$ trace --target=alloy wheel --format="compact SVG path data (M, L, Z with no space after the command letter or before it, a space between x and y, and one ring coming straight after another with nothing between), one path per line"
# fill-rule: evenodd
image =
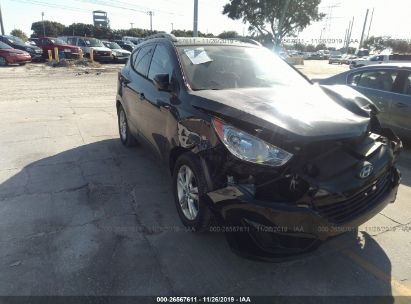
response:
M189 220L193 220L197 217L199 210L199 204L198 187L197 182L192 170L188 166L184 165L180 167L177 178L177 193L181 209L185 217Z

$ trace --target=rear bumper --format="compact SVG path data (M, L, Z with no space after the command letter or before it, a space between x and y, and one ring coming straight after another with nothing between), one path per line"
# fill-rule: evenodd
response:
M356 231L357 227L379 213L387 204L395 201L400 179L400 172L393 166L387 177L387 182L383 191L372 197L360 211L343 223L336 223L333 219L317 209L315 205L300 207L292 203L258 201L251 196L239 185L234 185L208 193L208 197L213 209L224 224L214 228L218 232L225 232L230 245L233 250L243 256L256 259L279 261L314 250L323 242L329 238L347 232ZM369 194L364 192L365 197Z

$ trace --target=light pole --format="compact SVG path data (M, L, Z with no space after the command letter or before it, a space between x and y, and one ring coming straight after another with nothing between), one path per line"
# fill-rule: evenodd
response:
M44 12L42 12L42 18L43 32L43 36L46 36L45 31L44 16Z
M0 23L1 31L2 35L5 35L4 27L3 22L2 16L1 5L0 6Z
M152 17L154 14L154 12L152 11L148 11L147 13L150 17L150 31L154 30L152 28Z
M193 37L198 37L198 0L194 0L194 14L193 31Z
M172 33L174 29L173 28L173 23L171 23L171 31Z

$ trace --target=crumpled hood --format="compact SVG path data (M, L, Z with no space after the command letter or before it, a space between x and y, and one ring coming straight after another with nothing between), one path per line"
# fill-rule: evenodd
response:
M276 132L280 131L306 137L315 137L319 139L356 137L365 133L369 123L369 117L361 116L349 111L331 98L317 85L308 85L303 87L291 86L279 86L275 88L263 88L220 90L211 90L195 91L190 94L197 96L192 101L193 106L207 111L219 116L227 117L251 123Z

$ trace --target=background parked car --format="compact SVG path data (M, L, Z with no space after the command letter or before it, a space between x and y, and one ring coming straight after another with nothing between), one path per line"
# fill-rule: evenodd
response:
M357 56L353 54L344 54L341 59L341 63L344 64L351 64L351 62L352 60L357 59Z
M116 43L117 43L120 47L130 52L132 52L134 49L136 45L130 41L116 40L112 41Z
M341 52L337 51L332 51L331 53L330 51L329 58L329 64L331 64L336 63L341 64L342 55Z
M403 64L384 64L372 65L345 72L326 79L318 80L320 84L324 85L345 84L355 89L371 99L381 112L378 116L382 124L386 126L394 129L403 137L411 138L411 63L405 63Z
M115 62L126 62L128 59L131 53L131 52L124 49L120 47L117 43L113 42L106 41L102 41L104 45L112 50L113 60Z
M370 56L366 58L361 58L355 59L351 61L350 68L363 67L361 66L371 65L379 63L385 63L406 62L411 62L411 55L407 54L380 54L376 55Z
M55 57L54 50L57 46L60 55L58 56L63 57L69 59L75 59L79 58L80 50L81 50L79 47L67 44L67 43L60 39L52 37L41 37L35 41L36 44L43 49L43 56L44 58L48 58L48 51L50 50L52 51L52 55L53 59Z
M128 36L124 36L122 39L123 41L127 41L131 42L136 45L137 45L143 41L145 40L142 38Z
M28 52L13 48L7 44L0 42L0 66L4 66L8 64L16 64L23 65L31 61L31 57L29 53Z
M43 59L43 51L39 47L30 45L25 43L24 42L24 41L17 37L9 35L0 35L0 41L7 44L13 48L28 52L30 54L32 62L33 61L42 61Z
M105 47L103 43L99 40L94 38L87 37L73 36L60 36L62 37L57 37L66 43L70 45L77 46L81 48L83 52L86 57L90 57L90 52L93 48L93 54L94 60L104 62L112 61L113 59L112 52L110 48Z

